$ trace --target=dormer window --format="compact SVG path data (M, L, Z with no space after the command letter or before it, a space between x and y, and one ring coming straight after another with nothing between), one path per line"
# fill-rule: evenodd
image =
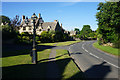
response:
M51 28L51 26L46 27L49 28Z

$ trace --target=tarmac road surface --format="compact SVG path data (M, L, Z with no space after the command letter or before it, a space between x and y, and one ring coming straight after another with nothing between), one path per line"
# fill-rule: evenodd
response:
M77 43L70 46L69 48L71 57L72 57L80 68L84 73L87 78L100 78L101 80L107 78L113 78L111 79L115 78L113 79L117 78L118 79L120 71L117 70L120 70L120 66L118 66L118 57L116 57L107 53L104 52L97 49L92 46L93 43L97 41L85 41L83 42Z

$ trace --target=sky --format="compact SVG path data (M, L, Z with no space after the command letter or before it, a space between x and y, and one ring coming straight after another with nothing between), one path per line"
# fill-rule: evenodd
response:
M54 20L58 20L60 24L62 23L64 29L70 31L70 30L74 30L74 28L79 28L81 30L84 24L85 25L90 25L92 30L96 30L98 26L97 25L96 16L95 16L97 12L97 9L99 2L7 2L4 0L2 3L2 15L8 16L8 17L12 19L17 15L19 15L21 19L23 14L24 15L28 17L29 18L34 14L32 13L36 13L37 17L39 12L40 14L41 12L41 15L44 21L47 22L53 22Z

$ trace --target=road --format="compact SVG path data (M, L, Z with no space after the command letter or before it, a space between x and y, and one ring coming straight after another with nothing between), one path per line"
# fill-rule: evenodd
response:
M97 49L92 46L93 43L97 41L85 41L83 42L77 43L73 45L72 44L69 48L71 57L72 57L80 68L84 73L87 78L100 78L101 80L105 78L116 78L120 77L117 75L119 74L118 70L120 70L120 67L118 65L118 57L116 57L104 52Z

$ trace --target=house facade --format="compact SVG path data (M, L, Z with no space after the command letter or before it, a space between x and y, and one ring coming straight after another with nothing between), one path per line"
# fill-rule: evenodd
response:
M70 36L75 36L76 35L76 31L70 31Z
M39 13L35 24L36 28L36 34L39 35L44 31L52 31L50 30L55 31L62 31L63 29L61 24L61 27L59 23L58 20L54 20L53 22L44 22L44 20L42 18L40 13ZM18 30L20 34L21 33L24 32L28 32L29 34L33 34L33 24L31 18L30 19L26 18L25 20L25 16L23 15L22 17L22 21L20 26ZM26 23L26 21L27 20L28 23Z

